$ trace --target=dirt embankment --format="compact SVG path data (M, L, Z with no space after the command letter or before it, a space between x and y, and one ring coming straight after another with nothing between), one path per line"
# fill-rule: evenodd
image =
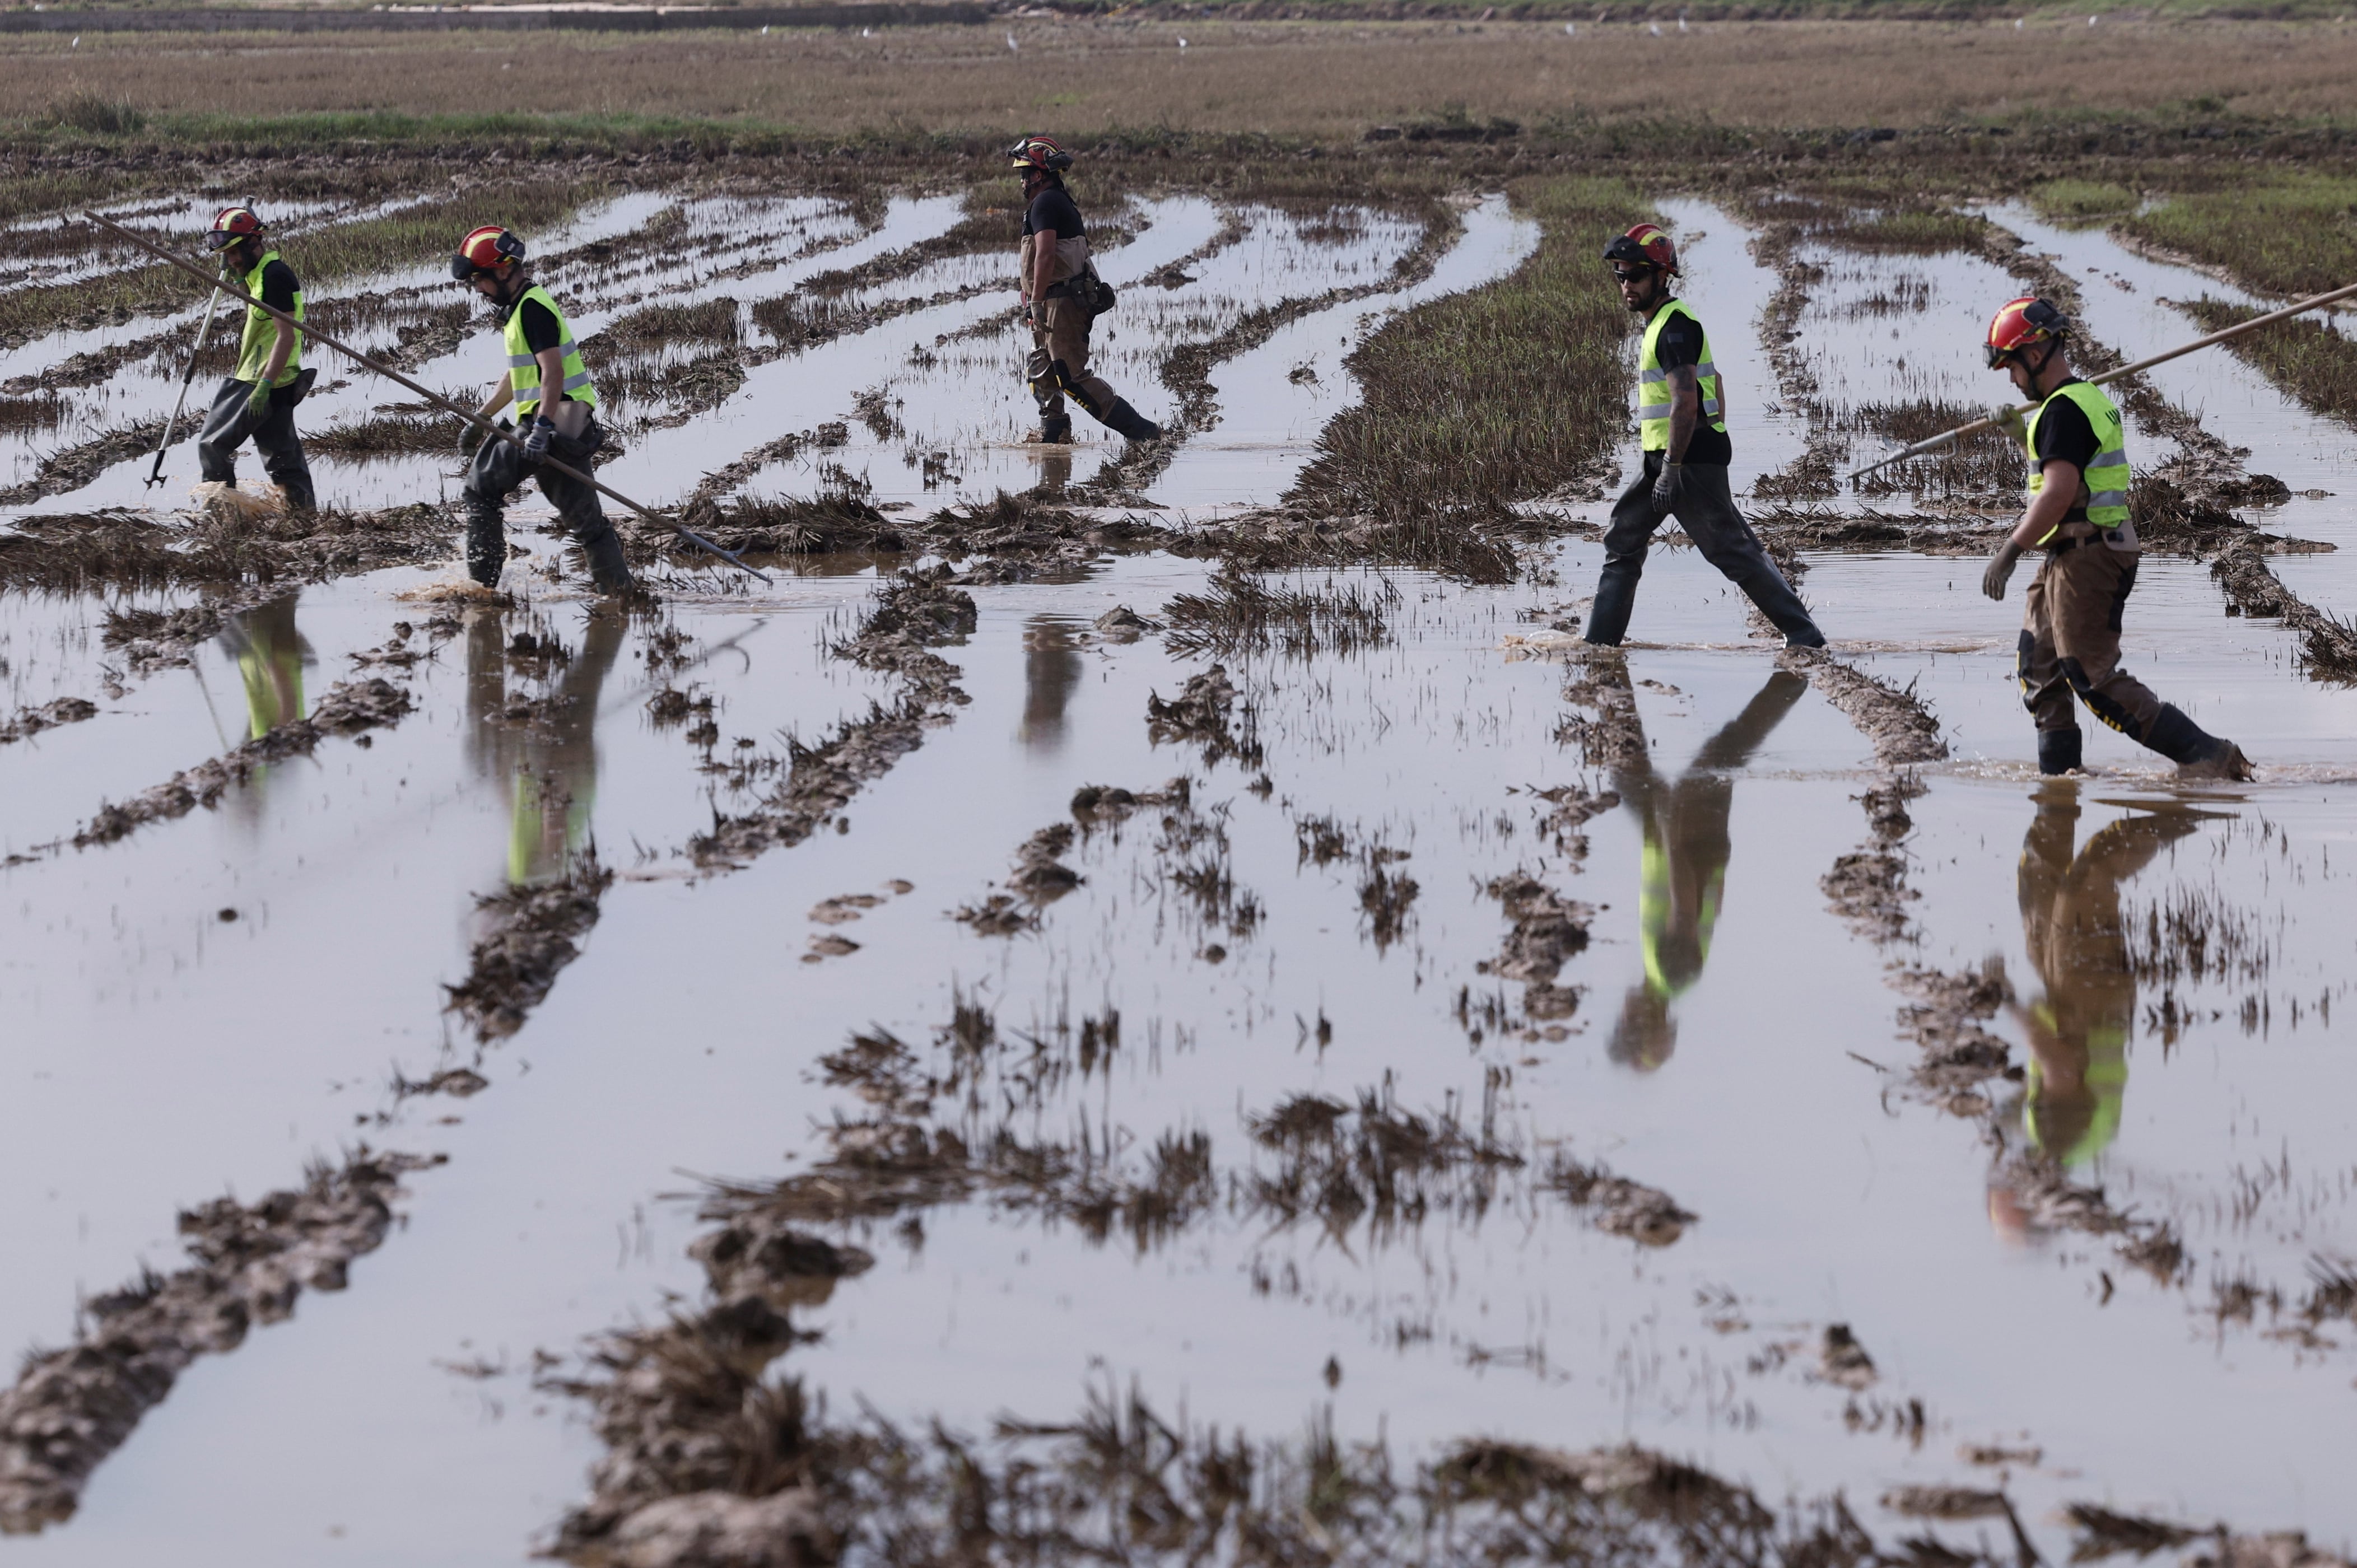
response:
M2302 670L2312 678L2335 683L2357 682L2357 626L2320 611L2303 601L2271 572L2256 542L2245 536L2222 550L2212 564L2212 574L2229 601L2232 611L2244 616L2276 617L2301 637L2300 660Z
M1887 769L1944 759L1950 755L1937 721L1914 693L1912 682L1902 691L1818 650L1787 650L1779 656L1779 667L1801 673L1873 744L1878 766Z
M289 1317L302 1290L340 1291L354 1260L377 1249L392 1226L401 1176L440 1159L361 1151L338 1168L316 1167L300 1188L276 1192L248 1207L225 1197L180 1214L178 1226L195 1263L167 1276L146 1272L130 1286L84 1302L77 1339L67 1348L27 1354L15 1386L0 1395L0 1534L31 1533L71 1518L89 1476L129 1436L145 1412L167 1398L180 1373L199 1356L234 1349L252 1327Z

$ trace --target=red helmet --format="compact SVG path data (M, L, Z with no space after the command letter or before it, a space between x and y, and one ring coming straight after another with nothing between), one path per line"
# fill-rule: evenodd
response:
M452 278L464 283L481 274L499 274L522 261L525 254L524 242L505 229L492 224L473 229L465 238L451 261Z
M205 240L207 250L219 252L247 239L260 236L265 225L249 207L232 206L221 209L213 220Z
M1674 243L1666 232L1653 223L1640 223L1612 241L1601 254L1606 262L1653 268L1675 276L1680 271Z
M1049 136L1028 134L1018 138L1007 150L1011 166L1018 170L1039 169L1046 172L1060 173L1072 166L1073 156Z
M1985 350L1989 368L2000 368L2010 355L2035 343L2059 341L2068 337L2071 328L2070 320L2052 304L2032 295L2010 300L1997 310L1987 329Z

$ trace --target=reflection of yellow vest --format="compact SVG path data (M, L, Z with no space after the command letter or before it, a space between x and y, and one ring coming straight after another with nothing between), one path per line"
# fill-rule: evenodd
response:
M2026 1068L2025 1127L2032 1145L2060 1160L2067 1168L2087 1165L2116 1139L2123 1115L2125 1087L2128 1074L2126 1058L2127 1032L2118 1026L2105 1026L2089 1030L2086 1042L2089 1061L2083 1077L2093 1104L2087 1127L2064 1148L2049 1148L2049 1128L2041 1112L2045 1098L2045 1073L2035 1052L2030 1052ZM2033 1010L2041 1024L2059 1035L2050 1004L2041 1002Z
M562 397L595 407L598 400L567 319L544 287L534 284L520 295L505 318L502 328L512 392L520 423L536 416L542 402L540 363L524 335L521 309L526 301L535 301L550 311L557 322L563 374Z
M1724 865L1715 870L1705 888L1695 928L1696 966L1695 974L1681 981L1671 978L1662 960L1661 946L1669 920L1672 900L1670 886L1671 860L1661 842L1649 825L1641 852L1640 901L1641 936L1648 986L1658 998L1669 999L1680 995L1698 980L1706 959L1721 902L1725 873Z
M275 344L278 321L256 305L249 305L234 378L250 383L260 381ZM264 270L281 256L274 249L264 253L242 281L246 292L256 300L262 299ZM299 374L303 334L297 329L286 363L273 385L285 387ZM298 285L291 312L298 323L305 318L304 297Z
M553 855L547 836L549 824L548 794L539 775L520 768L515 775L508 874L511 885L521 886L562 876L569 870L572 857L587 838L594 795L587 789L574 790L565 808L562 844Z
M249 704L250 735L257 739L282 725L306 716L299 647L271 648L266 654L249 645L238 651L237 661ZM292 712L286 712L285 697L291 692Z

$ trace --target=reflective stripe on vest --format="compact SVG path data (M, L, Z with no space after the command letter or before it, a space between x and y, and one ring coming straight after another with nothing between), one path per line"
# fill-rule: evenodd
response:
M1701 417L1714 429L1725 433L1720 383L1706 329L1682 300L1672 298L1654 314L1644 333L1639 368L1637 408L1642 447L1644 451L1667 451L1670 438L1670 419L1674 390L1657 359L1658 338L1674 313L1693 321L1704 334L1700 362L1694 367L1697 379Z
M251 383L260 381L266 368L276 340L277 321L256 304L248 305L235 379ZM263 274L268 264L280 259L279 252L274 250L265 252L243 279L244 291L257 302L263 297ZM298 329L284 369L273 384L285 387L299 373L303 335ZM304 297L298 284L291 313L299 323L305 317Z
M2084 413L2099 444L2099 450L2083 469L2082 478L2086 495L2084 509L2087 521L2101 531L2121 529L2129 521L2128 496L2133 475L2125 450L2123 422L2117 408L2101 388L2084 381L2073 381L2057 389L2026 422L2024 442L2029 465L2028 489L2033 497L2043 488L2044 473L2036 451L2037 430L2045 412L2058 397L2073 403Z
M533 417L539 410L541 380L538 359L524 338L521 310L526 301L537 301L557 320L563 379L562 396L595 407L598 399L566 318L543 286L534 284L521 295L507 315L502 329L511 384L520 421Z

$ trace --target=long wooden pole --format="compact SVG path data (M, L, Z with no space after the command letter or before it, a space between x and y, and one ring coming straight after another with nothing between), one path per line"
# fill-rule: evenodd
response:
M221 277L217 279L183 376L181 386L172 413L166 423L145 486L151 489L162 483L161 467L165 453L170 445L174 429L183 410L200 359L208 342L215 316L222 295L222 285L226 278L225 269Z
M2093 384L2100 385L2124 379L2182 356L2357 295L2357 283L2300 301L2283 308L2210 334L2161 353L2086 379ZM1910 446L1855 471L1850 477L1852 483L1884 467L1941 449L1964 436L1998 426L1996 419L1984 418ZM2040 405L2025 404L2015 412L2025 416Z
M218 281L222 290L418 395L430 404L483 429L489 435L523 450L523 440L474 412L457 405L413 380L256 297L225 277ZM641 516L667 526L688 542L741 569L766 585L772 580L732 553L663 514L642 506L583 472L550 456L542 456L540 464L591 487ZM84 215L91 221L170 264L210 284L217 282L193 264L94 211Z

